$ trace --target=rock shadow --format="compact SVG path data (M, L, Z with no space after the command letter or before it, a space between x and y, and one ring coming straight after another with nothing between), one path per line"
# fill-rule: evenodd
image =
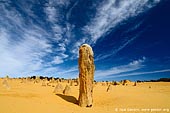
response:
M78 101L74 96L70 96L61 94L55 94L58 96L65 100L65 101L78 105Z

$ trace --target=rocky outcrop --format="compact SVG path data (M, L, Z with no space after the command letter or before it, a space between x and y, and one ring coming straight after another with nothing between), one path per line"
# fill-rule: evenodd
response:
M112 85L109 85L106 91L109 92L112 90Z
M65 95L69 95L71 92L71 88L67 85L66 85L64 90L63 91L64 96Z
M123 84L121 85L126 85L126 86L132 82L129 80L124 80L120 82Z
M42 81L42 86L46 86L47 84L45 80Z
M137 86L137 82L135 82L133 86Z
M94 74L95 68L93 54L92 48L87 44L84 44L80 47L79 52L79 81L80 85L79 94L79 106L84 107L91 107L93 102L93 88Z
M53 93L58 94L58 93L62 94L63 92L63 86L62 85L58 83L55 88L53 92Z

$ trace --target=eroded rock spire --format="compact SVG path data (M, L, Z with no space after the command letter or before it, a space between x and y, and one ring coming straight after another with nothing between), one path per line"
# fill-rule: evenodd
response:
M79 94L79 105L82 107L91 107L93 102L93 88L94 74L95 68L93 54L94 56L92 48L87 44L83 44L79 49L79 78L80 85Z

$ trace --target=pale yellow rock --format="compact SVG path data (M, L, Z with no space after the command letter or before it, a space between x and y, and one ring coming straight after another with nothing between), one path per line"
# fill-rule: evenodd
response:
M9 90L10 88L10 86L7 80L5 79L2 83L2 84L5 88Z
M94 55L91 47L87 44L84 44L80 47L79 52L79 80L80 84L79 95L79 106L84 107L91 107L93 102L93 88L94 74L95 68L93 55Z
M110 92L112 89L112 85L109 85L107 89L107 92Z
M55 88L53 92L53 93L58 94L64 93L63 92L63 88L62 84L60 84L58 83Z
M70 95L71 91L71 88L67 85L66 84L64 91L63 89L63 94L66 95Z
M46 86L47 85L46 80L43 80L42 82L42 86Z
M135 81L134 86L137 86L137 82L136 83Z

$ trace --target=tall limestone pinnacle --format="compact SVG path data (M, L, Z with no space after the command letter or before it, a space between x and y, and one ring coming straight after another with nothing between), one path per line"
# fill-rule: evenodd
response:
M95 69L94 60L93 56L94 56L92 48L87 44L83 44L79 49L79 59L78 64L79 62L79 80L80 84L79 95L79 106L84 107L91 107L93 102L93 89L94 73Z

